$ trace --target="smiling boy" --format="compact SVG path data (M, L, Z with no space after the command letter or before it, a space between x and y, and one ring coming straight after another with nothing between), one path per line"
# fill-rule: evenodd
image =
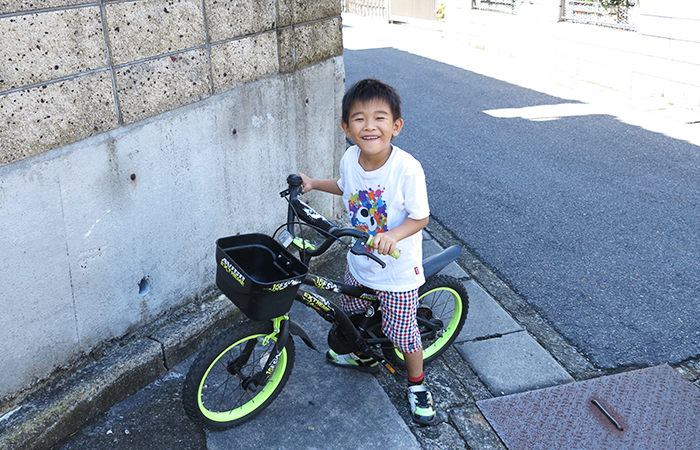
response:
M416 317L418 302L418 289L425 281L422 265L422 236L420 232L429 222L429 211L424 172L419 162L409 154L392 144L393 138L399 134L404 124L401 114L401 99L393 87L374 79L365 79L353 84L344 95L342 106L342 128L355 145L347 149L340 162L340 177L335 179L314 179L302 174L304 192L318 190L342 196L353 227L374 236L372 246L386 264L385 270L367 257L349 254L345 283L370 287L376 291L381 303L382 315L382 331L405 356L409 384L408 397L414 421L421 424L432 424L436 416L432 397L424 380L422 345ZM338 354L329 349L326 359L332 364L373 373L379 371L379 363L356 354ZM367 311L369 304L363 300L341 296L341 306L349 314ZM396 248L401 249L401 257L397 259L390 257Z

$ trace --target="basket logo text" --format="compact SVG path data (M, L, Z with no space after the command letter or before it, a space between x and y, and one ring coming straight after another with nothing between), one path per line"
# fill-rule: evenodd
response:
M224 258L222 258L220 263L223 268L234 278L243 286L245 282L245 277L228 261Z

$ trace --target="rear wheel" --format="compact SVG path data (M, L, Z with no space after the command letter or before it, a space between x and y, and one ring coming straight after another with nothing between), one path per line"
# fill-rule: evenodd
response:
M272 322L249 322L223 333L200 353L189 370L183 388L183 406L190 419L202 426L212 429L227 429L243 423L261 412L277 397L289 378L293 365L295 354L294 342L290 337L278 357L276 364L272 366L270 373L264 375L263 370L275 345L275 340L265 338L273 332Z
M461 282L453 277L445 275L439 275L429 278L419 290L419 304L417 312L419 327L422 337L424 363L428 363L439 356L452 344L459 334L464 324L468 311L468 296L466 290ZM403 354L394 347L384 353L389 358L403 362ZM431 328L438 331L430 333Z

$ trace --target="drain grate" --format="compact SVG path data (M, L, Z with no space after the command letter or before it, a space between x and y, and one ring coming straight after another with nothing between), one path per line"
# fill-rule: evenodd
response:
M476 402L479 408L509 450L580 449L665 449L700 450L700 389L683 378L668 365L645 369L503 397Z

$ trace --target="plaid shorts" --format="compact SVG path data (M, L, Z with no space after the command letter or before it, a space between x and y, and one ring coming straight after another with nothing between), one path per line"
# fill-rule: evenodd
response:
M381 304L382 317L382 331L397 348L403 353L415 353L422 348L420 333L416 317L416 313L418 305L418 289L404 292L375 291ZM341 306L346 313L353 314L367 311L372 302L354 297L341 295L340 300ZM357 282L348 269L346 268L345 283L354 286L363 286Z

